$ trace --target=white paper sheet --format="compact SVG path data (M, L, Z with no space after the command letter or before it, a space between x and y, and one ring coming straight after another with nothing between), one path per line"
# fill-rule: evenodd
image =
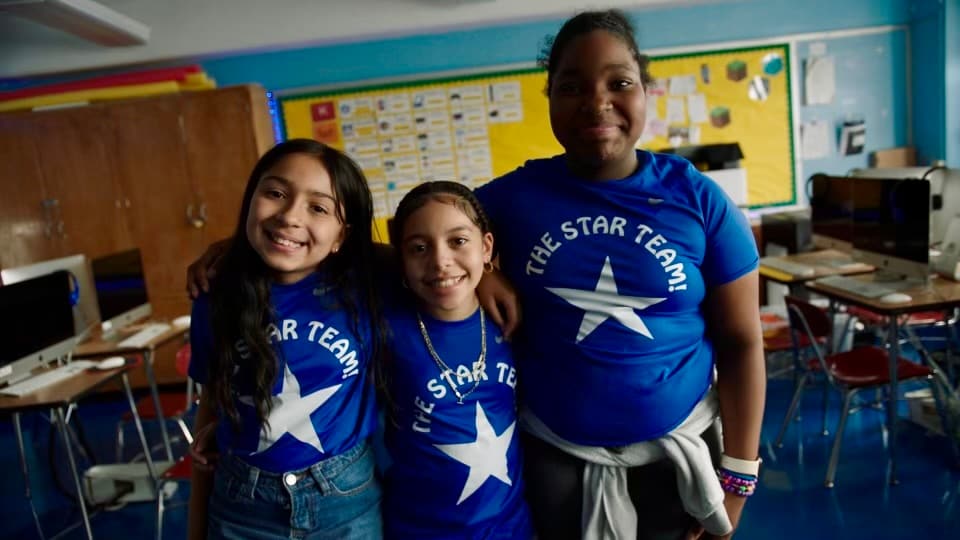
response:
M816 120L803 123L801 127L801 153L803 159L818 159L827 157L831 154L830 135L830 123L823 121Z
M703 123L709 121L705 96L700 93L695 93L687 96L687 106L691 124L692 123Z
M833 102L835 91L835 66L833 57L829 56L807 58L805 62L805 76L804 80L805 100L805 105L829 104Z

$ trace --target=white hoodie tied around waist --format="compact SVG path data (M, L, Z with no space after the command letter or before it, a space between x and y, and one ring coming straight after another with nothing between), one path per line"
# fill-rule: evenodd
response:
M683 422L669 433L655 440L645 441L618 448L616 452L600 447L581 446L565 440L554 433L528 409L521 410L521 423L527 432L565 452L586 461L583 480L582 535L583 540L636 540L638 515L629 497L627 482L627 469L667 458L675 465L677 485L684 510L700 523L708 533L720 536L731 533L733 528L723 505L724 493L715 472L708 446L702 435L718 419L719 407L715 389L712 387Z

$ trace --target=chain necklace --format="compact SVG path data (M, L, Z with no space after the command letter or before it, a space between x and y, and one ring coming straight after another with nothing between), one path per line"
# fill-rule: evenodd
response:
M484 311L480 307L481 349L478 359L473 365L472 375L473 379L473 385L467 392L461 393L458 388L458 384L454 383L452 375L454 372L440 357L434 348L422 318L419 312L417 312L417 322L428 351L441 373L441 379L445 380L448 385L457 397L457 403L462 405L465 398L477 389L481 379L481 375L485 372L486 338Z

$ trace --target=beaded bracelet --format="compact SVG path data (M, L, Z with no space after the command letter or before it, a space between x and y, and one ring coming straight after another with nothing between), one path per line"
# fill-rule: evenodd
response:
M758 480L757 476L747 475L731 471L720 467L717 471L721 486L724 491L738 496L747 497L751 496L755 491Z

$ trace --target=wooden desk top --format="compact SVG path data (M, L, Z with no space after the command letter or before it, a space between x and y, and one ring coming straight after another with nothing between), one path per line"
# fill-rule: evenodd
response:
M960 282L954 281L933 275L927 285L899 291L910 296L912 300L908 303L894 304L883 303L879 299L863 297L847 291L838 289L813 281L806 282L805 286L812 291L845 304L858 306L883 315L895 315L925 311L944 310L960 306ZM854 276L854 278L864 281L873 281L873 274Z
M147 321L140 324L130 326L120 330L120 337L116 339L104 340L100 330L96 329L89 339L77 345L72 353L75 358L84 358L120 355L150 351L169 341L183 337L189 330L189 326L183 326L171 325L170 329L156 337L141 347L131 348L122 348L118 346L119 341L135 333L151 322L167 322L165 321Z
M120 375L141 365L139 360L132 361L128 360L127 365L108 370L101 370L93 368L82 371L64 380L42 388L36 391L19 397L0 395L0 413L13 412L19 412L36 409L46 409L69 405Z
M782 256L777 258L792 262L806 265L814 268L815 274L808 276L801 276L790 274L780 270L764 266L761 259L759 271L762 276L780 283L787 284L802 283L822 277L834 275L853 275L874 272L874 267L866 264L854 262L841 262L851 260L849 254L836 250L828 249Z

